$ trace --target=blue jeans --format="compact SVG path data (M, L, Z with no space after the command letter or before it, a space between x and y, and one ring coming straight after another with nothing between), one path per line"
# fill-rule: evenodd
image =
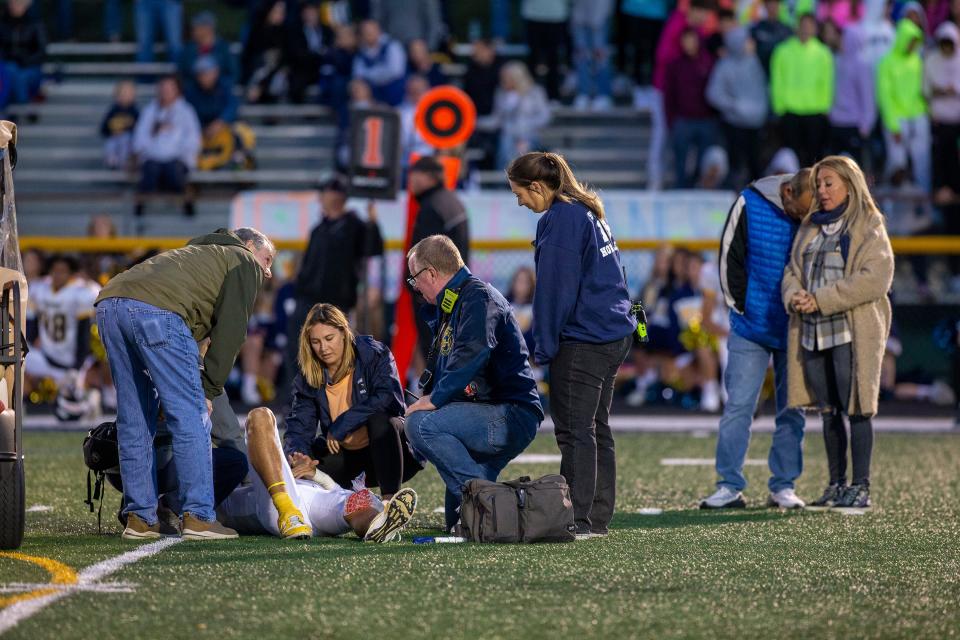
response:
M771 493L794 487L795 480L802 473L803 463L802 445L805 421L801 411L787 408L787 356L785 352L765 347L731 332L728 341L728 363L723 376L728 399L720 422L716 453L716 470L720 478L716 486L741 491L746 487L743 466L749 445L751 423L771 355L774 363L776 411L775 430L768 460L771 476L768 486Z
M135 27L137 42L137 62L149 62L153 60L153 47L155 31L159 25L162 29L167 46L167 56L170 61L177 62L182 46L183 12L182 2L178 0L135 0Z
M719 127L714 119L693 119L679 118L674 121L672 135L675 169L675 188L685 189L692 187L695 179L699 173L700 165L703 155L707 148L717 143L719 136ZM696 148L696 166L692 175L687 170L687 164L688 154L691 147Z
M212 465L214 496L214 505L218 506L245 478L249 469L247 457L243 452L231 448L220 447L212 449ZM178 485L177 469L172 459L172 447L164 445L156 448L155 454L157 471L158 492L162 496L167 507L179 514L182 509L177 497ZM123 491L122 478L113 474L108 474L107 478L118 491Z
M174 313L129 298L109 298L97 304L97 321L99 333L106 351L117 393L117 425L121 475L124 483L125 514L134 513L148 524L156 523L158 485L153 443L156 434L158 409L161 403L173 443L173 459L177 469L178 501L183 510L202 520L215 520L210 433L211 423L206 407L199 371L200 357L197 344L182 318Z
M57 7L57 35L59 40L70 40L73 36L73 0L58 0L56 5Z
M4 63L5 72L11 87L10 99L13 104L28 104L32 98L38 94L43 77L42 68L38 66L32 67L24 67L12 62Z
M510 33L511 15L510 0L490 0L490 35L491 39L499 39L505 41L509 41Z
M433 411L419 411L407 417L405 427L409 442L418 458L427 460L435 465L446 486L445 512L448 529L458 522L463 484L472 479L479 478L495 481L503 468L533 441L541 420L533 410L517 404L485 404L469 402L454 402Z
M577 93L581 95L594 96L611 96L611 74L609 60L610 52L607 40L607 25L600 27L595 27L588 25L575 25L571 27L578 81Z
M105 0L104 5L103 23L105 39L109 41L118 39L122 36L123 28L123 15L120 0Z

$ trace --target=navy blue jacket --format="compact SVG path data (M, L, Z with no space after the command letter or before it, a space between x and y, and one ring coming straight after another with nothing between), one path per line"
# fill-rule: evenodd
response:
M227 123L232 123L236 121L239 107L239 100L233 93L233 86L221 79L217 85L212 91L205 91L196 83L192 81L187 82L184 94L185 98L196 111L201 126L205 127L215 120L221 120Z
M352 407L335 420L331 420L326 391L309 385L301 373L295 377L293 400L290 412L287 417L284 448L287 454L299 452L311 455L312 445L316 439L325 439L329 436L341 441L348 435L367 423L368 419L376 413L385 413L392 417L402 416L405 409L400 382L394 358L388 347L369 336L356 336L354 343L356 362L353 376Z
M638 323L630 311L631 303L619 257L619 251L606 220L598 220L591 211L579 202L569 203L556 200L538 222L535 244L536 288L534 297L533 326L536 363L547 364L555 357L561 341L569 341L602 344L622 339L634 331Z
M491 403L515 403L527 405L543 418L543 412L528 359L529 354L520 328L508 302L495 288L473 276L467 267L463 267L452 278L437 298L442 301L446 290L459 291L459 296L452 310L449 323L442 336L437 351L437 362L433 372L433 385L430 391L431 402L438 408L455 401L473 400ZM442 318L441 308L424 305L421 312L435 334L438 329ZM473 395L463 393L469 384Z

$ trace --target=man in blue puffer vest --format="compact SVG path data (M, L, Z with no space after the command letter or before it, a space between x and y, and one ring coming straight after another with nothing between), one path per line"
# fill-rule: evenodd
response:
M724 377L727 400L720 423L716 454L717 491L700 503L701 508L745 508L742 492L746 485L743 468L749 442L752 420L771 355L773 359L776 394L776 426L768 461L771 472L768 506L799 509L806 505L794 493L794 483L802 470L803 413L787 407L786 355L788 318L780 298L780 285L799 222L809 211L812 197L809 168L792 175L771 176L754 182L742 192L730 211L723 232L719 259L721 286L730 314L731 331L728 342L729 355Z

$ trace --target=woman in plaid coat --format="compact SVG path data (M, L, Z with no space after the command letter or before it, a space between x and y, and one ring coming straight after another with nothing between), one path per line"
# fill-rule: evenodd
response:
M831 482L820 499L809 505L815 507L869 508L869 481L873 434L871 418L877 411L881 362L891 322L891 307L888 296L894 272L894 258L883 217L868 190L863 173L851 158L831 155L815 165L812 174L815 197L811 213L805 218L796 236L790 259L784 274L781 291L790 320L788 336L788 401L791 407L817 407L821 412ZM849 416L852 482L848 487L846 469L848 437L842 414Z

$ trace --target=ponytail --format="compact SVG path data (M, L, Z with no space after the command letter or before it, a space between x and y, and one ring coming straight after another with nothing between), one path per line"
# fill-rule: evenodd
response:
M550 152L532 152L520 156L512 161L506 171L509 180L522 187L527 187L534 182L541 182L555 192L556 197L565 202L577 201L586 207L599 219L605 219L603 203L598 195L577 180L570 167L562 155Z

